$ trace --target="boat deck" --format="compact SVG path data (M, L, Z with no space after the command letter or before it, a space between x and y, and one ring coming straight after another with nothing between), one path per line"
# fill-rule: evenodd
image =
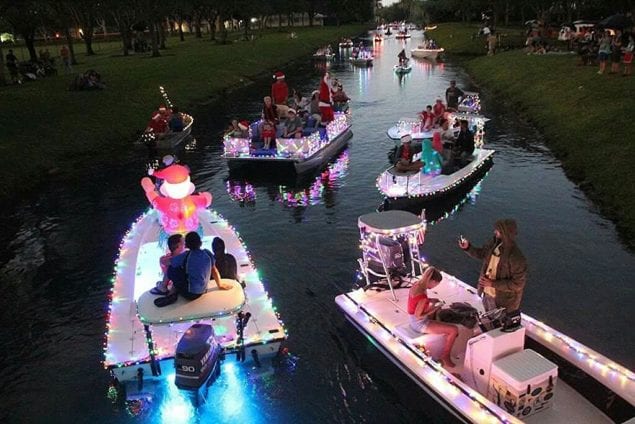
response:
M137 315L136 300L145 292L151 289L162 276L158 261L160 256L164 254L165 248L159 246L160 230L155 212L151 210L135 223L124 239L116 267L109 320L107 325L109 330L105 350L105 367L110 368L126 367L133 364L148 362L150 356L144 327ZM245 345L261 345L271 343L273 349L276 342L281 342L285 337L285 332L273 308L272 303L242 243L231 226L213 211L206 210L200 213L199 217L203 230L203 247L211 249L211 240L217 236L225 241L227 252L235 256L238 266L239 279L245 283L244 289L246 302L242 312L250 312L252 316L245 330ZM157 360L173 357L176 346L181 336L193 323L193 321L163 325L154 325L150 327ZM212 324L224 347L231 350L236 347L235 317L231 315L225 317L196 321Z
M430 370L431 366L426 351L433 359L439 356L443 346L444 336L419 334L410 329L407 309L408 287L395 289L396 301L389 290L377 291L371 289L366 291L360 289L337 297L336 302L354 325L368 336L378 348L432 396L442 403L453 404L448 409L461 412L460 418L475 422L486 421L480 414L481 406L475 410L465 405L466 401L462 396L461 388L467 388L470 394L467 403L479 400L487 406L500 421L519 422L516 418L503 411L494 404L481 397L467 384L456 377L462 373L467 340L481 332L477 325L473 330L459 325L459 334L452 351L452 359L458 366L446 371L438 367L436 371L441 377ZM563 381L558 378L553 406L527 418L524 422L533 423L601 423L613 421L586 399ZM428 290L428 297L441 299L448 305L454 302L467 302L482 312L482 304L474 289L454 277L444 273L442 283L433 290Z

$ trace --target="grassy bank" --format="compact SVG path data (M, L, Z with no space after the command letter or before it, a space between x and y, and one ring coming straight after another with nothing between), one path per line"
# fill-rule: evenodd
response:
M107 85L107 90L96 92L71 92L67 89L73 76L65 75L58 63L59 75L19 86L0 87L0 152L7 162L0 170L0 198L5 199L19 186L26 190L36 187L40 176L57 170L81 166L90 159L94 166L112 156L118 149L128 149L137 132L143 129L151 113L161 100L158 90L159 85L165 86L174 104L186 109L219 93L224 89L241 84L261 74L309 53L317 47L343 36L358 35L364 28L360 26L301 28L294 29L298 37L291 40L287 33L270 32L252 42L238 42L226 45L217 45L210 41L191 37L182 42L175 38L168 39L168 50L162 51L162 57L152 59L146 55L121 56L119 43L102 43L96 56L78 55L79 64L73 69L76 73L91 69L99 71ZM77 46L76 51L83 51L83 46Z
M631 249L635 247L635 190L633 164L635 157L635 144L633 140L635 132L635 77L623 77L619 75L598 75L596 66L576 67L577 55L528 55L519 50L506 51L489 58L482 53L476 57L475 42L469 36L478 27L456 24L440 25L434 36L451 55L456 55L477 84L490 91L504 103L530 119L545 134L549 146L561 161L568 176L578 183L602 210L616 222L619 231Z

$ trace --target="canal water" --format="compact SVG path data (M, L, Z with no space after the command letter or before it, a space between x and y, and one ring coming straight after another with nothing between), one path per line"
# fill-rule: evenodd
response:
M195 139L177 156L191 167L196 188L214 193L214 207L241 232L288 331L288 356L275 371L248 370L228 363L220 383L212 388L210 402L196 413L182 405L154 405L136 416L109 401L107 395L108 373L101 368L107 301L115 259L122 234L148 206L139 183L149 159L145 151L120 152L120 165L78 170L62 181L52 177L35 196L3 210L0 232L0 275L3 292L0 302L0 421L7 422L315 422L452 422L451 418L347 322L337 308L333 297L354 285L358 252L357 216L374 211L382 202L374 179L388 164L388 155L394 144L384 132L400 118L412 116L444 92L452 78L464 89L476 89L461 69L450 64L414 60L412 73L400 79L391 70L402 47L411 48L422 38L417 32L409 42L389 39L373 47L376 60L373 68L353 68L345 60L344 50L333 64L302 62L284 69L288 83L309 97L327 67L343 84L351 102L354 135L347 148L320 173L300 181L271 175L230 175L221 157L220 134L231 118L254 119L269 88L269 79L230 93L222 101L195 109ZM620 242L613 226L565 175L560 164L545 146L539 133L512 112L500 107L498 99L483 92L483 113L492 119L486 126L486 145L497 151L492 169L470 193L434 213L436 223L429 226L424 249L428 261L468 282L476 281L480 264L459 251L456 242L459 233L478 244L490 238L495 219L511 217L519 224L519 244L529 262L529 277L523 300L523 310L628 367L635 366L632 310L634 257Z

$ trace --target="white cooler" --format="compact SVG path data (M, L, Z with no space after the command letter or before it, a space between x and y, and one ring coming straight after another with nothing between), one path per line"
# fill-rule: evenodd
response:
M512 415L523 418L533 414L551 406L555 392L558 371L557 365L553 363L529 348L497 360L492 364L488 394L489 399Z

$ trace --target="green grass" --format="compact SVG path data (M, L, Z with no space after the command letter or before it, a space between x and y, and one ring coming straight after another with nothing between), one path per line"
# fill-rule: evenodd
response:
M446 24L440 26L434 36L449 53L467 56L461 59L462 64L478 84L491 91L505 104L514 108L527 117L543 132L551 149L562 162L567 175L574 181L599 205L603 212L615 221L619 231L626 243L631 249L635 248L635 181L633 169L635 158L635 145L633 141L635 133L635 77L624 78L619 75L597 75L597 66L576 66L578 59L576 55L528 55L519 50L504 52L491 57L481 54L477 57L470 57L475 51L474 42L468 37L474 28L458 24Z
M0 87L0 153L8 165L0 167L0 178L4 183L0 188L0 198L7 199L13 195L16 185L26 192L38 186L40 178L50 172L91 164L95 166L111 157L113 152L119 149L129 149L137 133L144 128L152 112L161 101L157 86L164 85L173 103L187 109L210 98L224 89L241 84L311 52L317 47L343 36L358 35L365 27L351 25L339 27L293 28L299 37L291 40L286 33L270 31L252 42L237 42L225 45L218 45L205 39L197 39L191 36L181 43L176 37L168 39L168 47L159 58L150 58L147 54L122 57L119 42L105 42L95 45L98 55L85 57L83 45L77 44L76 49L79 64L73 68L76 73L91 69L99 71L107 85L107 90L95 92L71 92L67 89L73 76L65 74L58 61L59 75L19 86ZM57 46L48 48L53 56L57 54Z

